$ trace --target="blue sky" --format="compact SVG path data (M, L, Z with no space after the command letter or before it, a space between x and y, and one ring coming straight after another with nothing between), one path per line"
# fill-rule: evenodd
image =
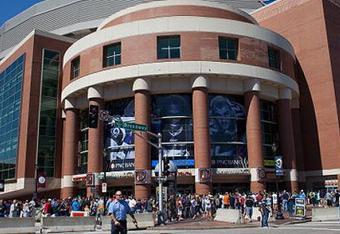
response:
M0 8L0 26L3 25L4 22L9 19L26 9L38 2L43 1L41 0L0 0L1 7Z

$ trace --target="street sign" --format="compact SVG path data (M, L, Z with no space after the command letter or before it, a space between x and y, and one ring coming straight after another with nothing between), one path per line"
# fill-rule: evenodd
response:
M295 216L300 217L305 217L305 199L303 198L295 198Z
M102 183L102 193L106 193L107 191L107 183Z
M148 129L146 125L144 125L133 123L126 122L120 121L115 121L114 125L118 128L122 128L134 131L147 131Z

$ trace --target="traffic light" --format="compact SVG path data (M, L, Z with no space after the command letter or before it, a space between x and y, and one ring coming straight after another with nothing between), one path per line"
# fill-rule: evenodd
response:
M5 188L5 180L1 179L0 180L0 192L4 192Z
M170 161L166 156L164 159L164 173L163 171L164 176L169 176L170 174Z
M89 128L97 128L98 124L98 106L94 105L90 105L89 108L88 118L88 122Z

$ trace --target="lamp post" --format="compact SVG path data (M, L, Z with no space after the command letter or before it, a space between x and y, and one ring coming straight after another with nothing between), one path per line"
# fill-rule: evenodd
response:
M39 164L35 163L35 189L33 195L33 200L38 198L38 165Z
M105 163L104 170L104 175L103 180L106 185L106 191L103 191L103 185L102 187L102 191L104 199L104 213L106 212L107 206L106 208L107 194L107 174L106 174L110 167L110 161L109 154L108 154L106 149L104 148L103 154Z
M281 200L279 192L279 188L278 184L279 176L276 170L277 165L275 160L275 168L276 184L276 188L277 204L277 208L276 219L284 219L281 208ZM272 152L274 157L277 156L278 147L276 143L274 142L273 141L272 148Z

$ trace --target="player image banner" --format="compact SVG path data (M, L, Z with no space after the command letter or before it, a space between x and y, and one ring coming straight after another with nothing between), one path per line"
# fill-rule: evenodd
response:
M105 147L107 152L109 156L110 164L110 170L113 171L130 170L134 170L134 161L135 157L134 142L134 135L133 131L121 128L116 127L113 123L109 123L106 127L105 132ZM135 117L121 117L122 121L127 122L134 122Z
M211 145L210 153L212 158L212 168L246 168L248 167L245 125L245 112L243 100L243 97L239 96L211 94L209 96L209 130Z

